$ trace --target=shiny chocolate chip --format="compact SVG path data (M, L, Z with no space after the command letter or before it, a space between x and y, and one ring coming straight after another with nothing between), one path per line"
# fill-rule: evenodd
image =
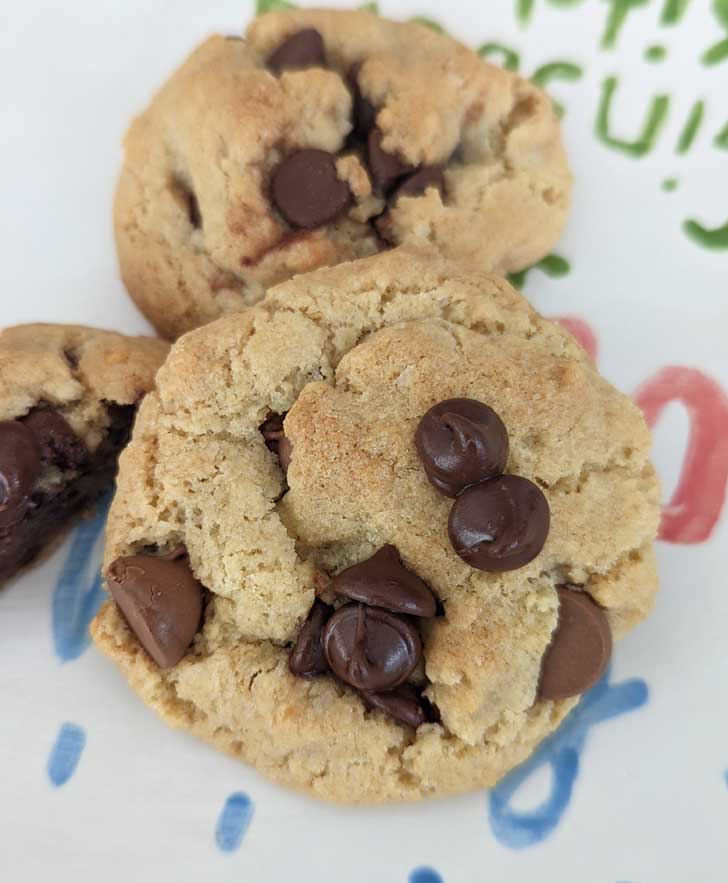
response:
M415 444L428 480L440 493L453 498L470 485L501 474L505 468L508 456L509 444L507 431L502 421L493 409L478 401L465 398L456 398L443 401L430 408L420 420L415 435Z
M437 607L436 600L431 590L418 576L403 565L398 552L394 546L389 544L382 547L368 559L350 567L337 575L333 580L332 586L335 593L339 596L398 613L421 617L431 617L435 615Z
M395 688L407 680L419 661L422 651L421 639L415 625L409 620L378 608L352 603L339 608L329 620L324 629L322 643L325 656L333 672L343 681L360 690L372 692L386 691Z
M161 668L169 668L177 664L185 655L200 625L203 601L203 587L194 577L186 557L174 559L142 555L117 558L107 570L107 582L112 596L135 634L144 648Z
M404 684L390 692L371 693L362 693L364 700L369 706L385 712L395 719L415 729L429 720L427 707L422 701L418 692L411 684Z
M33 410L23 421L24 425L33 433L38 443L43 464L48 465L53 465L61 469L76 469L80 467L87 461L89 454L88 450L83 440L79 438L62 415L52 407Z
M268 58L267 65L276 72L286 69L300 69L317 66L323 68L326 64L325 46L321 35L316 29L306 28L293 34L284 41Z
M550 510L545 496L537 486L525 478L514 475L501 475L467 488L457 497L451 509L448 526L450 539L456 553L472 567L487 571L510 571L526 565L540 553L548 535L550 523Z
M351 197L348 184L338 178L334 155L322 150L307 148L292 154L277 167L272 176L272 195L276 206L284 218L294 227L311 229L330 222L346 209Z
M37 441L31 430L19 421L2 421L0 425L0 528L8 527L21 520L28 508L33 490L41 471L41 452Z
M324 655L321 642L323 628L333 612L333 608L317 598L300 630L296 641L289 656L289 667L291 672L298 677L313 677L329 671L329 666Z
M413 167L409 165L397 156L384 151L381 146L383 138L382 132L377 128L373 128L369 133L367 141L367 150L368 164L372 180L377 193L388 194L401 178L413 171Z
M441 168L437 166L423 166L405 179L397 188L391 200L394 202L401 197L414 197L422 195L430 188L436 188L441 194L444 190L445 183L443 172Z
M602 677L610 660L612 648L612 637L609 623L603 609L596 604L587 593L560 585L557 589L559 600L558 622L542 661L539 689L539 698L546 700L557 700L572 697L589 689Z

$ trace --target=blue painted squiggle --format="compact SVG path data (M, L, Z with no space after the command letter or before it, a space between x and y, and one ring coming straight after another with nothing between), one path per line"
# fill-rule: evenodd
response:
M586 694L557 731L539 747L532 757L502 780L489 794L489 819L493 833L500 843L512 849L520 849L534 845L549 836L559 823L570 801L575 781L579 771L579 762L589 729L596 724L645 705L648 697L648 687L642 679L634 679L614 685L608 683L609 675L608 671L603 679ZM551 767L552 779L550 794L542 804L531 811L519 812L510 808L511 801L522 784L545 764Z
M63 785L74 775L86 742L86 735L82 727L72 723L64 723L59 730L58 734L47 761L47 773L51 783L55 788Z
M246 833L253 815L253 803L246 793L240 792L235 792L228 797L224 805L218 820L215 832L215 840L219 849L224 852L232 852L238 849Z
M408 879L408 883L444 883L443 879L439 873L432 869L427 867L422 867L416 869L411 872Z
M52 632L55 651L62 663L78 658L90 644L88 626L98 609L104 596L99 568L101 553L97 548L97 543L103 531L112 495L108 493L97 505L97 512L92 518L83 520L75 530L67 558L56 582L52 599Z

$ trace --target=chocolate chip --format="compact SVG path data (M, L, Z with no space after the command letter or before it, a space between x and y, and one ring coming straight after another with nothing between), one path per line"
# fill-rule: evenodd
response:
M548 502L539 488L527 479L513 475L502 475L466 488L455 500L450 513L448 529L451 542L457 554L472 567L488 571L508 571L524 566L539 554L548 536L550 517Z
M396 155L385 152L380 145L384 137L378 128L374 128L369 132L367 143L368 164L374 186L377 192L387 194L401 178L413 171L413 167L407 164Z
M559 616L557 626L542 661L539 695L539 699L552 700L563 699L580 694L594 685L605 672L611 655L612 639L610 627L604 611L585 593L560 585L557 589L559 600Z
M186 559L171 560L167 558L141 555L117 558L108 569L107 580L111 594L124 615L130 627L144 648L161 668L168 668L177 664L185 655L199 627L202 613L203 587L194 577Z
M351 197L348 184L337 177L335 158L332 154L316 149L303 149L291 155L279 165L273 173L272 184L273 199L279 211L290 224L296 227L311 229L331 221L347 207Z
M67 526L70 519L80 511L89 507L108 489L116 472L119 451L128 438L135 411L135 407L107 404L109 424L103 441L78 469L64 474L59 481L33 489L19 520L9 525L2 523L2 506L0 502L0 583L10 578L23 566L31 561L56 536ZM31 451L38 442L24 424L19 422L21 432L27 433ZM42 467L40 450L37 451L38 461ZM3 446L0 440L0 461Z
M365 139L370 131L375 125L377 111L375 107L362 93L358 81L358 75L363 62L357 62L349 69L348 80L352 92L353 106L353 133L361 139Z
M402 182L394 193L392 200L394 203L401 197L414 197L424 194L428 188L436 188L442 193L444 190L445 184L443 172L441 168L436 166L422 166Z
M283 427L283 422L285 415L271 414L260 427L260 431L264 437L265 443L269 450L276 454L279 460L280 465L284 472L287 472L292 456L293 447L290 441L286 438Z
M320 33L311 27L290 35L269 57L266 64L274 71L279 72L284 69L298 69L317 66L323 68L326 64L325 46Z
M89 453L85 443L76 434L62 415L52 407L33 410L23 421L24 425L33 433L39 446L42 461L44 465L53 465L63 470L80 468L88 459Z
M418 691L410 684L404 684L394 690L387 692L374 693L370 692L363 692L362 696L368 705L383 711L399 721L416 729L417 727L429 721L427 711L420 698Z
M415 436L415 444L428 480L440 493L454 498L467 486L501 474L505 468L508 456L509 445L507 431L500 417L488 406L475 400L463 398L455 398L438 403L428 410L419 422Z
M8 527L21 520L28 508L33 489L41 471L41 459L39 447L31 430L19 421L2 421L0 425L0 528Z
M436 600L431 590L420 578L402 564L398 551L394 546L389 544L382 547L368 559L352 566L340 573L333 579L332 588L338 596L361 602L371 606L383 608L398 613L421 617L433 617L436 612Z
M342 680L360 690L378 692L392 689L405 681L416 667L422 652L421 639L415 626L408 620L381 609L368 607L363 604L347 604L336 611L325 626L322 641L324 653L333 672Z
M298 677L312 677L329 671L329 666L324 655L321 644L322 630L333 612L333 608L316 598L308 616L300 630L296 641L289 656L289 667L291 672Z

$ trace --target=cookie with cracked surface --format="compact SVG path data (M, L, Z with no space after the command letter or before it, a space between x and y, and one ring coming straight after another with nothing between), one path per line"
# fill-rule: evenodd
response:
M124 453L107 533L106 566L129 554L161 554L184 543L195 580L209 592L200 628L187 634L179 662L160 669L114 603L107 602L92 626L95 643L117 664L135 691L171 725L189 730L283 783L326 799L356 803L409 800L492 785L555 728L577 700L575 694L601 672L608 650L605 629L616 639L648 614L657 585L652 545L658 524L658 487L649 458L650 435L637 407L602 378L568 331L540 317L506 281L400 247L384 254L297 277L272 289L260 304L188 334L174 345L153 393L143 402L132 441ZM510 570L481 570L458 557L448 536L448 514L455 501L429 482L414 438L420 421L438 402L453 400L462 413L462 399L483 402L499 416L508 433L507 462L481 457L483 445L505 445L491 418L477 424L483 481L500 468L540 487L550 510L550 531L541 552ZM551 643L563 634L573 647L580 628L588 629L592 650L583 654L587 670L562 673L569 651L548 654L548 681L539 694L542 662ZM584 593L594 608L558 632L561 587ZM267 437L270 414L289 444L285 473ZM468 430L462 421L450 420L462 439Z
M153 385L155 375L170 347L163 341L68 325L28 324L0 331L0 585L6 582L48 548L78 514L89 508L113 482L119 451L127 441L138 403Z
M260 300L266 288L302 272L366 256L393 245L420 241L448 257L472 263L474 268L505 273L527 267L548 253L562 230L569 205L570 177L557 121L547 95L513 73L494 67L460 44L417 23L395 23L369 13L301 9L270 12L252 21L245 40L211 37L194 52L132 124L125 141L125 158L115 201L115 231L122 276L133 299L162 335L170 338Z

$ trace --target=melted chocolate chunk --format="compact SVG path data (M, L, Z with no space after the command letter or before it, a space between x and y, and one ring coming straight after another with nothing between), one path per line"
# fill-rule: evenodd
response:
M26 501L20 518L0 520L0 583L11 577L21 567L31 562L48 543L67 526L69 518L91 505L111 484L116 473L118 454L128 439L135 411L133 406L107 405L110 423L105 440L92 455L87 455L70 470L66 480L42 489L33 487ZM13 421L31 450L35 450L39 465L32 483L35 487L42 465L40 456L60 458L62 462L78 458L80 449L65 436L65 441L61 443L60 423L46 415L41 420L30 415L23 422ZM46 429L38 434L42 441L38 442L27 422ZM56 434L48 433L48 426L56 426ZM0 438L0 458L4 447Z

